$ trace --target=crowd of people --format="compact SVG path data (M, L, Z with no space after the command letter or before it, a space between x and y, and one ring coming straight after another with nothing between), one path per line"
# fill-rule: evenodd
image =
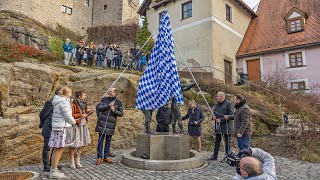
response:
M86 64L91 67L93 66L101 68L109 68L120 69L120 67L124 67L128 66L128 70L136 70L142 72L145 68L149 60L150 56L150 52L144 55L144 52L140 51L140 47L138 46L125 50L123 50L115 44L110 43L106 46L101 44L97 47L92 41L86 47L84 40L79 41L74 47L68 38L62 45L64 52L64 64L67 65L71 64L75 65L79 65Z

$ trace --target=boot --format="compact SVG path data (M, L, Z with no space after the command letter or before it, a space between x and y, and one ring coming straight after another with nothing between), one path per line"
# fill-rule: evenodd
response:
M150 124L150 122L146 122L146 126L145 124L146 128L146 134L151 135L152 134Z
M43 163L43 168L44 166L43 171L46 172L50 172L50 165L49 156L49 152L47 151L43 151L42 155Z
M74 160L74 156L71 156L70 159L70 165L69 165L71 169L76 169L75 161Z
M82 168L82 166L80 162L80 154L78 154L76 158L76 160L75 164L77 168Z

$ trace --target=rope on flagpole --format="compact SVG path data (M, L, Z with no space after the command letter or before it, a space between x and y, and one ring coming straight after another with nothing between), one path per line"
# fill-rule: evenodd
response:
M181 52L180 49L177 43L176 43L177 45L178 46L176 46L182 59L182 61L185 63L181 63L184 64L188 69L188 70L190 73L200 92L208 107L211 113L213 119L213 117L215 117L214 113L221 115L223 115L223 116L225 115L212 110L203 93L201 89L192 72L190 68L185 62L184 57ZM222 134L221 125L221 124L216 121L215 123L217 131L219 128L221 139L224 149L226 149L226 145L223 139L224 135ZM227 129L227 134L228 142L230 142L229 139L228 125L226 125ZM227 151L226 153L228 153Z
M129 66L131 65L132 61L131 61L120 74L110 87L101 99L106 96L108 91L111 89L124 73ZM137 55L138 54L139 54L144 47L151 38L153 35L158 29L156 29L150 36L144 44L140 49L137 54L132 58L134 59ZM110 113L110 109L109 109L106 120L110 119L109 118ZM98 143L97 147L98 149L98 146L103 136L102 136L98 139ZM105 131L107 123L105 123L105 126L103 132ZM121 89L123 89L127 82L126 82ZM117 100L117 97L116 98Z
M204 95L199 85L192 72L189 66L185 64L184 56L183 56L177 43L176 42L177 46L176 46L178 50L183 62L184 62L183 64L187 66L188 70L190 73L200 92L202 96L205 101L205 102L208 107L210 111L212 116L214 116L214 113L211 108Z

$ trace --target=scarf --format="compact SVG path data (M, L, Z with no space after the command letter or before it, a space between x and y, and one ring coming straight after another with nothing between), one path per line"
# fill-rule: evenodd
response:
M82 101L81 99L77 98L75 98L76 101L79 107L83 114L84 112L85 114L84 110L87 104L86 105L86 101Z
M235 105L234 107L238 109L244 105L245 103L246 105L246 100L244 100L236 104Z

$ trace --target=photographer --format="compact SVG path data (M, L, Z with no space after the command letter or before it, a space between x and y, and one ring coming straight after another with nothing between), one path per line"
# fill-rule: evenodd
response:
M235 131L237 138L237 143L238 147L240 150L247 149L250 147L250 141L252 134L252 129L250 121L250 110L243 95L239 94L238 94L234 96L233 100L235 109L236 109L235 113L231 116L227 115L223 116L227 119L234 120L235 130Z
M234 180L246 179L249 180L275 180L277 179L275 167L274 158L268 153L261 149L257 148L248 148L250 149L245 149L240 151L238 155L239 156L245 155L244 156L240 161L239 167L237 169L237 174L231 179Z

